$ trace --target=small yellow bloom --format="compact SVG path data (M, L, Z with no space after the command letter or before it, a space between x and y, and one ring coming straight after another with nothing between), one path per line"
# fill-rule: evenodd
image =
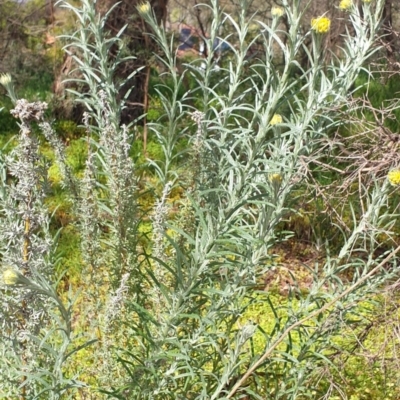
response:
M137 8L140 14L146 14L150 12L151 8L151 7L149 2L143 2L138 5Z
M6 86L10 84L12 80L11 77L12 76L8 73L4 74L1 74L0 77L0 84L4 86Z
M352 6L352 0L341 0L340 5L339 3L339 8L342 10L349 10Z
M398 169L394 170L393 170L388 173L387 178L390 184L394 186L399 186L400 184L400 170Z
M12 269L8 269L3 272L3 280L6 285L14 285L17 283L18 279L19 278L17 273L13 270Z
M278 173L274 173L269 176L269 181L274 184L279 184L281 183L283 179L281 175Z
M275 125L279 124L283 122L282 116L279 114L274 114L270 122L270 125Z
M312 19L311 24L312 29L317 33L323 34L328 32L330 29L331 22L329 18L321 16L321 17L316 18Z
M274 6L273 8L272 6L271 13L272 17L277 18L282 17L284 14L284 10L280 7Z
M370 3L373 1L371 0L361 0L365 3Z

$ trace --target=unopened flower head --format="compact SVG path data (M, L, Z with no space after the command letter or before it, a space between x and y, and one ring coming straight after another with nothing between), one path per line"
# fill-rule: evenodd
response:
M4 87L7 91L9 96L13 102L14 104L17 100L17 97L15 93L12 81L12 78L10 74L8 73L4 73L6 74L0 74L0 85L4 86Z
M11 269L8 269L3 272L3 282L7 285L15 285L18 281L18 279L19 277L17 272Z
M344 10L344 11L349 10L352 6L353 5L352 0L341 0L340 4L339 5L339 9Z
M330 19L326 17L322 16L317 18L312 19L311 24L312 29L317 33L322 34L329 32L331 23Z
M390 184L394 186L399 186L400 184L400 169L394 169L388 173L387 178Z
M274 114L270 122L270 125L274 125L281 124L283 121L282 116L279 114Z
M7 87L11 82L12 81L11 77L12 76L8 73L4 74L1 74L0 77L0 84L4 86L5 87Z
M138 5L137 8L140 14L146 14L150 12L151 8L151 7L149 2L143 2Z
M277 173L274 173L269 176L269 181L274 184L279 184L281 183L283 179L281 174Z
M272 6L271 13L272 17L277 18L282 17L284 15L284 11L281 7L275 6L273 8Z

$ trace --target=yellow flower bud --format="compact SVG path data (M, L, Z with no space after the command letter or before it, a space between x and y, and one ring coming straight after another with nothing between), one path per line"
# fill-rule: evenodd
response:
M399 186L400 184L400 171L399 169L395 169L395 170L390 171L387 176L387 178L390 184L394 186Z
M3 272L3 282L7 285L15 285L17 282L19 277L18 276L17 272L11 269L8 269Z
M321 17L316 18L312 19L311 24L312 29L317 33L324 34L328 32L329 32L331 22L329 18L321 16Z
M279 124L283 122L282 116L279 114L274 114L270 122L270 125L275 125Z
M341 0L340 4L339 5L339 9L343 10L346 11L344 10L349 10L352 6L352 0Z
M281 175L278 173L274 173L269 176L269 181L274 184L279 184L281 183L283 179Z
M149 2L143 2L138 5L137 8L140 14L146 14L150 12L151 8L151 7Z
M1 74L0 77L0 84L6 87L7 85L11 83L12 79L11 80L11 75L8 73L4 74Z
M272 6L271 13L272 17L277 18L282 17L284 14L284 10L280 7L274 6L273 8Z

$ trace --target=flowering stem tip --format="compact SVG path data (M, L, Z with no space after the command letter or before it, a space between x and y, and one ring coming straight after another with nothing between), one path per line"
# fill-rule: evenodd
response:
M323 34L329 32L331 23L330 19L326 17L322 16L321 17L313 18L311 22L311 27L316 33Z
M271 117L270 125L273 126L279 124L281 124L283 121L282 116L279 114L274 114L272 118Z
M281 7L274 6L271 10L271 14L273 18L279 18L283 16L284 15L284 11Z
M12 81L11 77L12 76L8 73L4 74L0 74L0 84L5 87L7 87L11 82Z
M398 169L394 169L396 170L392 170L388 173L387 178L390 184L394 186L399 186L400 184L400 170Z
M352 6L352 0L341 0L339 5L339 9L345 11L349 10Z
M277 173L274 173L269 176L269 181L274 184L281 184L283 179L281 174Z
M18 281L19 276L18 275L15 271L11 269L8 269L3 272L3 282L7 285L15 285Z
M137 7L138 10L141 15L144 15L149 13L151 9L151 7L149 2L141 2Z

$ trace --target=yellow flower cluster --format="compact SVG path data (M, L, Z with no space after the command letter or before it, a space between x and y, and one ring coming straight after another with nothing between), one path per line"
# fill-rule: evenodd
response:
M12 285L16 284L18 280L18 276L16 272L11 269L8 269L3 272L3 282L7 285Z
M151 8L151 7L149 2L143 2L138 5L137 8L140 14L146 14L150 12Z
M279 184L281 183L283 179L281 175L278 173L274 173L269 176L269 181L274 184Z
M329 18L321 16L321 17L316 18L312 19L311 24L312 29L317 33L322 34L327 33L330 29L331 22Z
M395 169L395 170L390 171L387 176L387 178L390 184L394 186L399 186L400 184L400 171L399 169Z
M352 6L352 0L341 0L340 5L339 3L339 8L342 10L349 10Z
M1 74L0 77L0 83L1 85L6 86L11 83L11 75L7 73L5 74Z
M271 13L272 17L277 18L282 17L284 13L284 10L280 7L274 6L273 8L272 6Z
M279 124L283 122L282 116L279 114L274 114L270 122L270 125L275 125Z

